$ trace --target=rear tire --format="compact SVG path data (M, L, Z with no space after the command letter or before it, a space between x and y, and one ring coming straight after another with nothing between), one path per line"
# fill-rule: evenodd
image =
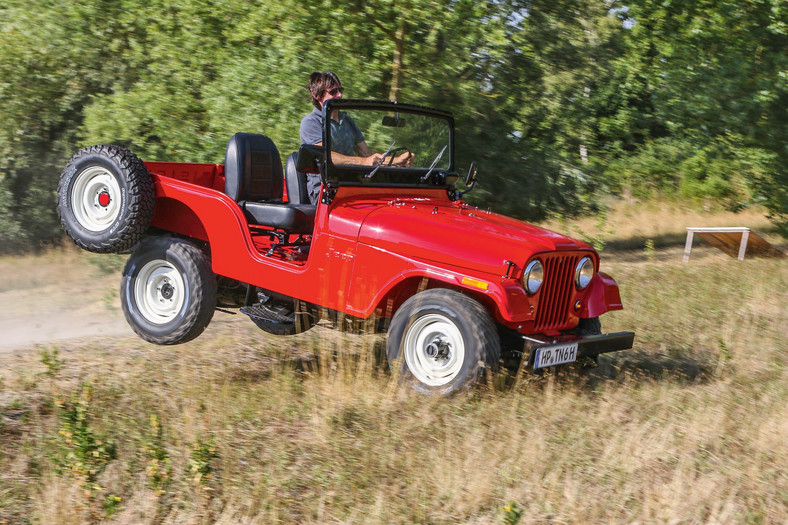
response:
M194 339L208 326L215 310L217 285L208 255L192 242L172 237L150 237L142 242L130 257L123 271L121 283L121 305L128 323L139 336L149 342L162 345L182 343Z
M150 225L154 213L155 193L153 181L145 166L139 158L127 149L109 145L99 145L86 148L74 155L62 173L58 187L58 212L63 228L71 239L83 249L97 253L114 253L128 250L138 243L142 235Z
M406 301L393 316L388 333L387 346L387 357L392 370L399 370L402 380L412 385L414 389L424 393L450 394L468 388L482 378L486 372L495 372L500 358L500 340L494 323L490 315L482 305L475 300L457 291L445 289L431 289L417 294Z

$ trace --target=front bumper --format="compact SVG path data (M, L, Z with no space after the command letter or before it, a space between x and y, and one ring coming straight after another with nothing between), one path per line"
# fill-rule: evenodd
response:
M548 349L555 346L561 346L577 342L577 359L584 357L594 357L600 354L629 349L633 347L635 332L617 332L613 333L586 336L564 335L541 339L532 337L522 336L525 341L525 350L524 354L528 356L528 367L533 367L537 351Z

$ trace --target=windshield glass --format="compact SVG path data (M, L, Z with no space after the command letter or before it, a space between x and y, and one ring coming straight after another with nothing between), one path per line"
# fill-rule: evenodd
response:
M377 182L392 181L402 183L418 183L432 169L432 173L453 170L452 131L453 123L450 115L439 111L398 104L355 102L346 100L327 106L326 111L330 111L332 117L325 127L324 133L330 134L327 141L331 163L338 179L355 179L360 176L367 181Z

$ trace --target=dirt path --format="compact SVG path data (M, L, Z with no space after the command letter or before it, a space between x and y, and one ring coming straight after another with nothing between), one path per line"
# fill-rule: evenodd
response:
M69 339L98 336L132 336L133 332L126 323L119 305L118 294L120 271L116 268L99 267L114 260L98 261L97 257L117 257L113 256L98 256L79 252L75 249L54 250L43 256L0 257L0 353L7 353L15 349L38 344L47 344Z

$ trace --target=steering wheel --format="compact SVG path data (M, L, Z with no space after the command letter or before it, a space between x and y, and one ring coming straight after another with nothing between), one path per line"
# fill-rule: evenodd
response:
M393 149L385 154L380 163L381 164L385 163L385 157L389 157L388 165L391 166L395 157L400 153L407 152L412 158L413 154L407 147L399 147Z

